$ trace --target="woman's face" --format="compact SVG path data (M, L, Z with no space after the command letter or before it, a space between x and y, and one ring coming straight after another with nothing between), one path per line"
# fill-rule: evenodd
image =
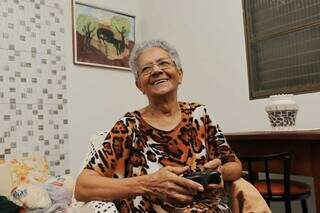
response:
M183 74L181 69L178 69L166 51L160 48L154 47L156 48L150 48L143 51L138 58L138 78L136 84L139 89L145 94L149 97L164 95L172 93L177 91L178 85L182 82L182 78Z

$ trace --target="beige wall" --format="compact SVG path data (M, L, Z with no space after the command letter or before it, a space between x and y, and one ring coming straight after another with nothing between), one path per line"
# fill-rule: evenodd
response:
M252 130L270 130L264 107L267 103L267 99L249 101L243 24L241 0L203 0L199 1L191 0L107 0L86 1L99 6L125 12L136 16L136 37L137 41L155 38L163 38L174 44L179 51L183 62L184 72L184 81L180 91L181 99L205 103L210 107L214 117L220 122L223 129L228 132ZM77 173L83 155L87 149L89 136L99 130L109 129L116 120L127 111L141 107L146 103L145 99L136 89L130 72L118 70L79 66L72 65L72 56L71 27L70 27L66 44L67 56L68 86L70 129L70 142L71 166L73 174ZM297 120L297 128L315 128L320 127L319 111L320 99L320 92L294 96L300 107ZM71 18L67 16L67 26L71 26ZM313 180L306 178L309 182Z
M180 51L185 70L184 83L181 92L181 97L185 99L197 100L207 104L213 109L217 119L222 123L222 128L226 131L261 130L270 129L267 117L264 108L268 100L264 99L249 101L245 47L241 0L203 0L199 1L189 0L180 1L164 0L160 1L154 0L145 0L141 6L145 19L141 20L143 38L146 39L157 37L164 38L175 44ZM317 116L320 103L320 93L310 93L311 94L298 95L294 98L300 107L297 119L297 128L320 128L320 121Z
M174 44L179 51L182 59L184 71L184 81L180 91L180 99L185 100L197 101L208 105L216 119L220 122L223 129L227 132L253 130L263 130L270 129L267 117L263 107L268 103L268 99L249 100L246 63L241 1L231 0L220 1L204 0L199 1L189 0L180 1L176 0L132 0L90 1L81 0L85 3L90 3L104 8L108 8L136 15L136 41L157 38L163 38ZM86 142L91 134L97 131L110 128L116 119L120 117L124 112L141 107L147 102L135 87L133 77L129 71L73 65L72 60L72 46L71 27L65 27L70 30L65 34L70 36L66 37L68 94L69 100L70 135L71 147L77 145L78 151L73 156L71 167L76 169L81 155L85 152ZM297 119L297 128L315 128L320 127L320 121L317 117L320 100L320 92L294 96L300 107ZM67 15L67 26L71 26L71 15Z
M67 30L66 35L70 35L66 38L67 62L67 74L68 96L69 100L68 107L68 113L70 121L69 129L70 137L70 165L73 174L77 173L84 155L87 151L89 138L92 134L102 130L108 130L118 118L128 111L143 105L145 100L135 89L134 79L130 71L74 65L72 55L72 31L71 14L66 14L67 26ZM131 0L103 0L98 1L89 0L81 2L130 14L136 15L136 39L140 40L141 35L140 22L140 6L137 1ZM66 6L70 7L69 0L66 0Z

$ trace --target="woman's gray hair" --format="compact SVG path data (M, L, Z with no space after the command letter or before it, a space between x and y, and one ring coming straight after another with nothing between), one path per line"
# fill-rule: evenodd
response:
M155 40L151 40L145 41L139 44L136 44L133 49L130 56L129 60L129 64L131 68L134 75L136 82L138 78L138 65L137 60L141 53L145 50L149 48L152 48L157 47L167 51L171 59L175 64L178 69L182 69L181 63L179 55L177 51L172 45L165 41L163 40L157 39Z

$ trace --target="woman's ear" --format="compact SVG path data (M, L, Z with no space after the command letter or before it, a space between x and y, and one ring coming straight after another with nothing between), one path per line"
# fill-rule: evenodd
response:
M183 74L183 70L182 69L178 69L179 78L178 81L180 85L182 82Z
M136 80L135 83L137 88L144 94L145 94L144 91L143 91L141 86L139 80Z

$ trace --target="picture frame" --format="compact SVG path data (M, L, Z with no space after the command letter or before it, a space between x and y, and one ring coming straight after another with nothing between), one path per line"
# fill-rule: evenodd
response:
M86 4L72 0L72 13L73 35L73 54L74 64L78 65L82 65L102 67L126 70L130 70L128 62L129 61L129 57L135 43L135 16L125 13L103 8L97 6Z

